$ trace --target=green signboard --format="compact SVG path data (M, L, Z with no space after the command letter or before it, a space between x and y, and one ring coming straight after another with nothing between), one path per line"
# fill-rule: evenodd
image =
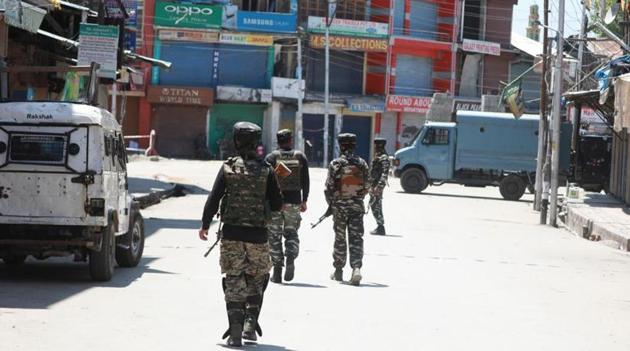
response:
M155 8L155 25L159 26L189 28L220 28L222 24L222 16L223 10L222 6L197 4L187 4L170 2L158 1Z

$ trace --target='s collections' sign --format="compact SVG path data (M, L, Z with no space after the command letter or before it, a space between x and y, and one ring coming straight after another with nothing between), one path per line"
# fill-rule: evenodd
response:
M244 34L228 33L221 33L220 38L220 43L235 44L247 45L262 46L273 46L273 36L269 35Z
M220 28L222 23L222 18L223 10L222 6L213 5L193 4L175 3L158 1L155 6L155 25L160 26L191 28Z
M497 43L482 41L467 39L463 39L463 50L466 51L497 56L501 56L501 44Z
M387 52L388 47L388 43L386 39L364 38L350 37L330 36L330 47L334 49L353 51L378 52ZM325 36L321 35L310 35L310 45L314 48L325 48Z
M335 18L329 28L330 34L379 38L387 38L389 31L389 27L387 23L372 22L366 21L361 21ZM325 33L326 29L326 17L309 16L308 21L308 31L318 33Z
M273 32L278 32L291 33L296 31L296 24L297 18L296 14L290 14L267 12L259 12L241 11L239 10L236 15L237 19L236 24L237 30L242 31Z
M272 100L272 94L271 90L267 89L256 89L240 87L218 86L217 89L217 99L219 100L256 103L270 103Z
M302 98L305 85L305 81L291 78L272 77L271 83L272 89L272 93L274 97L282 98L297 99L300 97L300 92L302 92ZM302 90L299 90L301 86Z
M219 41L219 32L194 31L188 30L164 29L159 29L158 36L160 40L199 42L206 43L215 43Z
M98 73L100 77L116 79L119 30L117 26L105 26L103 25L80 23L80 30L78 56L78 65L89 65L93 62L100 64L100 69Z
M214 94L212 89L193 87L178 87L156 86L149 86L147 94L147 98L150 103L161 104L189 105L206 106L212 106Z
M389 95L387 99L387 110L393 112L418 113L425 113L428 111L431 104L431 97L419 97L409 96L393 95Z

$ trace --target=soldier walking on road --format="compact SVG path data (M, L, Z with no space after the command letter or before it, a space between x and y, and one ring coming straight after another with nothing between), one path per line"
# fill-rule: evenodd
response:
M376 235L386 235L382 206L383 192L384 188L387 184L390 166L389 156L385 150L386 140L382 138L374 138L375 156L371 164L370 171L370 203L372 212L377 223L377 228L369 233L371 234Z
M223 337L228 337L227 346L242 346L242 338L253 341L257 340L256 331L263 335L257 322L271 267L267 230L270 211L280 211L282 206L282 197L274 171L268 164L256 155L256 149L261 137L261 128L247 121L234 124L233 137L239 156L228 158L219 172L205 206L199 235L202 240L207 240L209 227L212 219L221 206L220 215L223 227L221 229L220 264L223 275L223 285L229 324L229 329Z
M331 278L338 281L343 281L343 268L346 264L347 252L349 243L350 266L353 270L350 282L355 286L359 285L362 278L360 270L362 266L363 252L363 242L364 226L363 222L364 210L364 198L368 191L368 165L363 159L354 154L357 139L355 134L346 133L338 135L338 140L342 154L339 158L332 161L329 166L325 192L326 199L333 213L335 237L333 257L333 265L335 270Z
M278 150L274 151L267 156L266 160L276 171L284 201L284 205L282 211L272 213L272 220L269 229L269 239L272 262L274 267L271 281L275 283L282 283L282 268L284 264L284 257L286 253L286 269L284 277L285 282L293 280L295 267L294 262L299 253L299 241L298 232L301 221L300 213L306 211L310 185L308 162L304 154L299 151L293 150L293 139L292 132L286 128L277 133ZM283 236L285 240L285 251L283 254Z

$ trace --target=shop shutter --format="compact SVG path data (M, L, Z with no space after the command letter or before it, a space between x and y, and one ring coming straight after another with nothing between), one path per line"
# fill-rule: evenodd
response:
M399 95L422 96L433 96L432 77L432 70L433 66L432 59L428 58L403 55L398 55L397 60L396 73L394 89L394 93Z
M364 53L358 52L344 52L331 50L330 55L330 93L357 94L363 94L363 81ZM325 61L324 50L307 49L308 62L306 82L307 81L307 90L322 92L325 90Z
M437 4L429 2L425 0L411 0L410 23L410 36L420 38L435 40L437 39L437 25L438 17Z
M252 88L261 88L266 89L270 87L270 76L268 72L269 47L236 45L220 45L217 50L219 54L219 60L218 85L242 86Z
M403 35L404 31L405 6L405 0L394 0L394 20L393 24L394 26L393 31L395 35Z
M161 70L159 75L160 79L160 85L193 86L215 86L212 71L212 61L214 53L214 46L206 44L199 44L184 42L162 42L160 59L173 62L173 64L170 70Z

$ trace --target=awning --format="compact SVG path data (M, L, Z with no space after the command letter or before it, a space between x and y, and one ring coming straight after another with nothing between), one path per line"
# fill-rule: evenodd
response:
M615 107L615 102L614 94L609 94L605 104L599 104L600 96L600 90L590 90L588 91L569 92L562 95L566 100L574 103L588 106L596 112L603 121L611 127L614 123Z
M63 7L64 7L82 12L87 12L88 16L96 17L98 16L98 12L94 11L87 7L81 6L70 2L64 1L59 1L59 4Z

